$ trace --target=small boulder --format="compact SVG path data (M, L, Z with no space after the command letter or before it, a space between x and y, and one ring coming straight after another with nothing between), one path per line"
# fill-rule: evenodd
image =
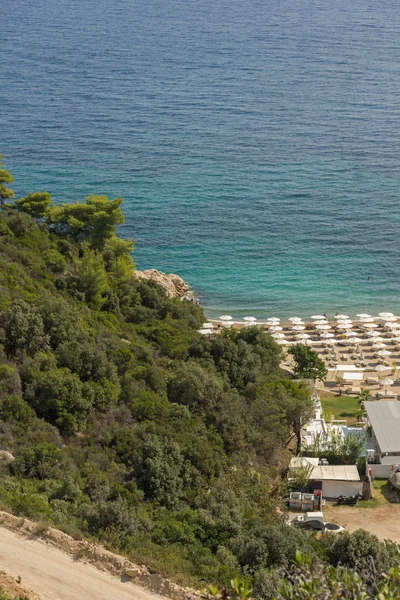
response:
M129 568L125 570L124 574L132 579L134 579L141 575L141 571L139 569L135 568Z

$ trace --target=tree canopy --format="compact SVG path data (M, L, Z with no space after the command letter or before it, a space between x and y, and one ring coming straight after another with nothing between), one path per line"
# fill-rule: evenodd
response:
M13 176L6 170L2 168L2 154L0 154L0 206L4 205L6 201L12 199L14 196L14 192L8 187L4 184L11 184L14 180Z
M327 375L327 369L323 360L319 357L317 352L313 350L308 346L303 344L298 344L292 347L287 351L293 356L295 363L294 372L299 378L315 380L317 379L324 380Z

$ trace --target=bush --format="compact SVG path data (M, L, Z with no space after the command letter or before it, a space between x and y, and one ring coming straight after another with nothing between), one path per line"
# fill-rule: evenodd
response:
M398 549L391 544L382 543L375 535L361 529L354 532L346 532L338 536L327 536L325 543L327 547L327 556L334 566L343 565L358 571L366 569L375 569L378 571L384 571L394 566L399 563L400 557Z

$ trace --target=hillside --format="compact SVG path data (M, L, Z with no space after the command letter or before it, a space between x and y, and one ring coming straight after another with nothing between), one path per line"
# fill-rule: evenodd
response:
M269 335L255 327L225 331L209 341L196 332L205 319L202 309L191 302L169 297L155 281L134 278L133 242L117 237L117 226L123 223L122 200L90 195L82 203L53 205L48 193L35 192L12 203L11 176L0 168L0 509L53 525L76 538L96 540L178 583L200 586L212 582L223 585L235 577L245 578L259 598L273 598L280 575L276 570L289 565L298 550L325 561L333 560L334 550L301 530L285 525L280 502L287 489L282 474L288 463L288 448L313 408L307 383L292 381L280 370L281 350ZM386 557L386 548L374 539L367 542Z

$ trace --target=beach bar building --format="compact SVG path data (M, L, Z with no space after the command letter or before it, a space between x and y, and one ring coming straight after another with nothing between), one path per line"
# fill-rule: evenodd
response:
M319 465L319 458L292 457L289 468L289 480L294 477L297 469L302 468L306 468L309 473L309 481L308 488L311 493L321 491L324 498L336 499L341 495L354 495L358 493L362 493L363 485L356 465Z
M369 462L378 463L375 465L371 464L372 472L375 477L384 477L389 476L392 470L392 465L397 466L400 462L400 403L392 400L386 401L381 400L379 401L368 401L364 403L367 414L368 424L372 430L368 442L368 448L374 452L370 454Z
M314 467L310 477L310 485L311 491L322 490L322 496L326 498L336 499L341 495L354 495L362 492L363 485L356 465L319 465Z

